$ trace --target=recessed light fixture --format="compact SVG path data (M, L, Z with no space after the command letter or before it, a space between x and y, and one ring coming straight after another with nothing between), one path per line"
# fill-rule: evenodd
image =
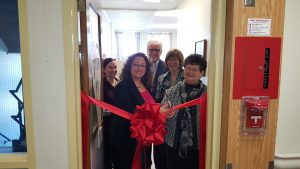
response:
M161 1L159 0L142 0L145 2L155 3L159 3Z
M169 10L167 11L156 11L154 14L154 16L169 17L175 17L179 16L179 11L177 10Z

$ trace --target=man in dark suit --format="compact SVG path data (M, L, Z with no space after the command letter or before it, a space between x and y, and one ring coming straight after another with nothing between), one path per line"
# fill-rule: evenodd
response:
M162 51L162 43L156 40L149 40L147 44L147 51L148 57L150 61L151 65L151 69L153 76L153 86L151 90L152 97L153 96L155 96L156 89L157 85L158 77L166 72L167 70L165 63L160 58Z
M166 72L167 70L165 63L165 62L160 59L160 58L162 51L162 43L156 40L149 40L147 44L147 51L148 57L150 61L151 65L151 69L153 76L153 86L151 89L151 93L153 97L155 96L157 85L158 77ZM166 169L165 145L163 144L159 145L155 145L154 148L154 158L155 168L158 169ZM151 146L150 149L147 149L147 153L151 153ZM151 162L151 158L146 160L150 160Z

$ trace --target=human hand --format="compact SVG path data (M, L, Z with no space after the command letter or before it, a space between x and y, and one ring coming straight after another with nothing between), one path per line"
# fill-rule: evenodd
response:
M175 113L174 112L172 108L171 109L171 105L170 102L168 102L164 103L163 105L161 105L160 109L160 113L167 118L169 118L173 117Z

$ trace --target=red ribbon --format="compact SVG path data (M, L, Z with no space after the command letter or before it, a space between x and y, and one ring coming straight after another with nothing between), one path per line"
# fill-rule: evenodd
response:
M159 112L160 108L160 104L156 103L144 104L140 106L136 106L136 110L134 114L132 114L121 109L111 105L99 100L93 98L81 92L82 113L86 118L88 113L88 106L90 102L109 111L132 122L130 128L131 132L131 137L135 138L138 142L132 163L132 169L141 169L141 153L144 146L149 146L152 144L156 145L164 143L165 129L165 117ZM206 93L204 96L188 102L173 107L171 110L181 109L182 108L205 103L206 105ZM83 140L83 153L87 153L86 145L88 140ZM205 109L200 109L200 120L201 118L201 114L205 114L206 110L206 106L203 106ZM202 161L204 164L203 156L205 160L205 150L203 155L203 153L200 154L200 162ZM83 126L89 126L86 124L87 120L82 117ZM83 138L88 138L87 133L83 130ZM200 129L201 131L201 126L204 127L207 125L201 123ZM200 133L200 140L202 140L201 137L203 134L202 130ZM87 161L83 160L83 164L87 164ZM199 148L203 147L202 142ZM202 121L206 121L206 118ZM204 145L204 151L205 149L205 143Z
M89 104L89 100L87 96L85 94L81 93L81 115L82 133L82 144L83 162L83 169L87 169L88 167L88 156L87 158L89 148L88 145L89 139L88 126L89 126L88 122Z
M198 104L202 106L201 108L200 106L200 124L199 128L200 130L199 135L200 139L199 144L199 169L205 169L205 163L206 145L206 129L207 109L207 92L205 95L200 98Z

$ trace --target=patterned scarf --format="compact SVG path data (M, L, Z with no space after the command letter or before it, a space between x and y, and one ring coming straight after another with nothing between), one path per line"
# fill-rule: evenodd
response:
M197 110L196 106L191 106L193 107L188 107L180 111L180 116L178 120L179 124L179 133L177 133L179 137L178 144L178 154L181 158L185 158L186 160L188 153L188 149L195 147L197 143L197 138L196 140L197 135L193 135L193 133L197 133L196 125L195 116ZM182 103L192 100L199 97L202 93L204 89L203 85L200 81L196 84L191 86L183 85L180 90L181 94L181 99Z
M167 89L169 89L171 87L171 83L170 78L171 80L171 74L169 70L168 72L164 74L159 78L163 78L159 80L156 93L155 97L157 101L157 102L161 102L161 101L163 98ZM184 80L183 72L182 68L178 73L176 79L176 83L174 84L177 84Z

